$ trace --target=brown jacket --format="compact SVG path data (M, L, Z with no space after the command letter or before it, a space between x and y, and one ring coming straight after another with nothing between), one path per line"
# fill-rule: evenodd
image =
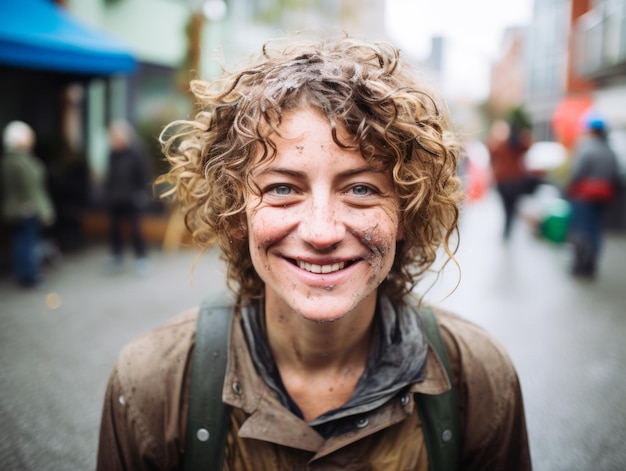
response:
M488 147L490 154L492 174L494 181L498 184L508 182L518 182L522 181L529 175L525 165L524 157L529 148L528 142L522 141L518 147L513 147L506 141L493 141L489 142Z
M425 378L357 421L351 429L325 439L311 426L283 407L271 390L256 372L237 311L230 331L229 358L222 399L233 407L224 470L236 471L327 470L428 470L428 460L413 393L437 394L450 388L450 384L439 360L430 346L427 354ZM188 391L197 315L197 309L179 316L167 324L136 339L123 350L110 378L104 403L98 457L98 470L181 470L181 456L184 451ZM458 393L463 445L461 470L527 470L531 469L522 397L516 372L504 349L481 328L450 313L435 310L449 356Z

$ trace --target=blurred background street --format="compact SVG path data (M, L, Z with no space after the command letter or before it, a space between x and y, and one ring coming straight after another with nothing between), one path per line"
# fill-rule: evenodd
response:
M457 271L451 266L426 298L450 309L490 330L509 351L519 371L525 398L534 469L539 471L592 470L618 471L626 468L626 450L622 445L626 439L626 375L622 374L626 358L624 301L626 245L625 235L609 235L599 275L595 281L581 281L568 276L568 247L536 237L528 224L518 220L511 239L506 245L500 238L502 213L494 194L490 193L464 210L461 233L462 241L458 256L463 276L457 291L443 299L456 282ZM17 290L7 277L0 280L0 372L0 461L3 471L39 470L54 471L94 469L101 404L108 374L122 346L132 338L199 302L203 296L222 285L223 270L213 251L198 261L191 284L190 275L197 253L189 248L171 254L154 247L150 253L151 271L147 277L138 277L129 263L126 271L111 277L102 272L107 253L105 246L94 244L64 258L57 266L46 267L46 285L37 291Z
M157 137L168 122L191 117L195 106L189 90L190 78L214 79L223 67L232 68L270 39L295 33L336 36L344 33L369 40L390 40L426 82L443 93L465 154L459 169L469 201L461 218L461 246L457 255L462 276L452 263L418 287L422 291L436 279L426 298L484 326L506 346L519 370L525 396L533 462L535 470L626 470L626 341L626 99L626 0L439 0L435 2L391 0L1 0L0 9L0 130L17 121L32 127L36 145L30 151L57 217L48 212L42 240L29 239L32 246L45 249L44 284L32 290L18 288L11 278L10 256L14 225L0 217L0 471L83 470L94 469L102 397L109 372L122 346L129 340L199 302L206 294L223 286L223 269L213 250L201 257L190 280L198 252L184 246L189 241L175 204L132 191L132 205L149 249L147 262L139 249L120 267L109 262L110 193L120 189L133 172L122 167L109 179L116 149L109 132L114 122L127 123L132 143L145 166L144 186L167 169ZM602 120L604 137L617 156L620 183L605 220L608 231L596 279L573 278L569 273L572 260L564 229L569 221L568 202L563 199L585 116L591 112ZM509 129L505 142L528 143L521 154L524 182L542 183L532 195L524 194L510 239L502 240L503 215L493 163L495 131L504 121ZM3 142L2 168L11 147ZM0 203L10 185L0 184Z

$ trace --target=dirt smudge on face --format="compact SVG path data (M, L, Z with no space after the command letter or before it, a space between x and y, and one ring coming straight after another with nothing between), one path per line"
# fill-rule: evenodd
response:
M359 238L365 247L367 247L369 251L369 255L364 260L375 270L369 280L370 283L374 283L378 279L380 274L383 269L383 260L390 250L390 245L386 242L384 238L377 235L378 230L378 226L377 224L359 234L359 231L352 231L353 235Z

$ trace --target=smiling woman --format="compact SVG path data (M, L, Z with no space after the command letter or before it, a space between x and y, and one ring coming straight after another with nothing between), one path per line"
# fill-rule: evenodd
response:
M260 195L249 196L246 211L250 253L255 270L264 283L267 313L279 313L293 311L308 320L336 320L353 311L373 313L375 297L370 295L384 280L391 269L399 233L399 199L394 195L392 178L388 172L377 171L368 164L356 148L344 148L334 143L330 123L319 111L304 109L286 114L277 129L277 135L271 137L275 147L275 158L253 171L252 180L261 190ZM342 124L338 124L338 134L346 134ZM365 319L369 316L357 313L352 315Z
M170 184L196 242L204 246L217 242L226 261L228 282L237 300L227 306L231 332L210 330L215 339L229 335L225 378L195 365L218 365L215 342L204 350L203 316L195 309L132 342L124 349L108 384L100 435L99 470L122 469L131 462L135 469L180 469L201 442L221 433L186 427L197 422L195 404L212 401L189 390L192 380L219 386L210 392L228 405L224 458L210 469L224 465L228 470L395 469L426 471L441 458L467 470L527 470L530 464L521 391L514 368L506 352L482 329L452 314L422 305L411 293L441 251L453 258L450 240L456 231L462 191L457 172L459 150L448 126L445 102L423 84L391 44L364 42L348 38L265 44L262 54L245 67L211 82L193 81L192 88L202 109L193 120L172 122L162 133L163 150L173 167L162 179ZM436 354L428 340L442 346Z
M265 46L262 66L211 82L194 81L191 86L204 108L193 122L176 122L163 131L164 149L173 165L167 179L179 182L173 190L187 212L186 220L197 242L203 246L218 241L228 263L229 279L233 288L246 296L258 296L264 285L251 263L247 240L236 236L241 232L247 199L260 190L250 177L257 167L276 157L276 143L269 136L282 134L278 127L286 113L303 108L317 110L325 119L335 147L359 153L364 164L395 177L392 185L395 195L401 202L404 237L399 254L386 281L387 289L394 298L400 298L414 287L419 277L434 261L438 247L455 232L461 186L455 172L459 153L453 134L448 129L446 102L418 79L416 73L399 60L398 53L390 44L362 45L352 39L345 40L320 52L317 44L300 43L298 47L286 46L284 50ZM315 158L331 149L317 150Z

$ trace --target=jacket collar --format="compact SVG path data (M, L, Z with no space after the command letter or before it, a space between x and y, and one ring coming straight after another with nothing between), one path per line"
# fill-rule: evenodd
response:
M346 440L352 442L402 420L414 410L414 403L411 394L409 402L403 402L388 400L375 410L364 410L353 417L344 418L345 422L351 420L356 424L349 433L326 440L309 424L284 407L277 392L270 388L256 369L246 338L244 316L251 314L252 304L234 310L229 342L229 354L223 392L223 401L231 406L242 409L249 416L239 429L239 436L246 438L253 438L314 452L325 454L340 446L345 446ZM439 394L451 389L451 384L440 360L432 347L428 345L425 354L425 368L419 379L408 385L408 393ZM361 423L367 418L368 427L359 427L356 423Z

